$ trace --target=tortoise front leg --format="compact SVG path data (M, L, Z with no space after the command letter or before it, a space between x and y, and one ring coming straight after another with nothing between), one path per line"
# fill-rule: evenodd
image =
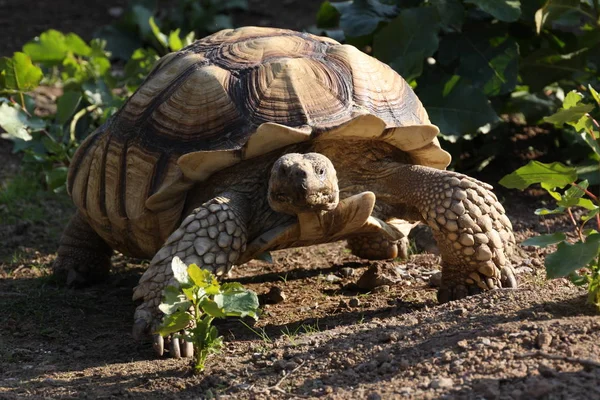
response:
M69 286L82 286L93 283L98 282L107 278L111 267L111 256L113 252L110 246L95 232L78 211L71 219L64 231L59 244L58 254L53 266L54 275Z
M401 165L395 175L393 185L400 190L397 194L399 200L418 209L423 219L432 229L438 244L442 258L442 283L438 293L438 301L443 302L458 299L480 291L504 287L515 288L517 285L509 259L516 246L511 224L502 206L491 191L492 186L461 174L415 165Z
M133 333L134 338L139 340L149 330L153 333L162 319L162 314L158 308L161 302L164 288L175 283L171 267L172 260L176 255L186 264L195 264L220 276L227 273L245 250L247 238L246 217L242 207L234 204L234 197L230 195L221 195L201 205L185 218L178 229L173 232L152 260L149 267L140 279L139 284L134 290L133 300L142 299L143 303L135 310ZM155 334L154 341L156 350L159 355L163 354L164 339ZM192 356L183 352L182 356ZM176 350L174 356L179 356Z

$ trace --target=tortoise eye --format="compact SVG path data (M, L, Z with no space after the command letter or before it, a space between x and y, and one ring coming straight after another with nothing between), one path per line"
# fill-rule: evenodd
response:
M319 168L317 169L317 173L319 176L323 176L325 173L325 169L323 168Z

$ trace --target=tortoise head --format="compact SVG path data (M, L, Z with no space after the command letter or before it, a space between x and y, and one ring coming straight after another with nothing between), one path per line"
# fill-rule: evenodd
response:
M308 153L304 154L294 153L288 153L279 158L273 165L271 172L268 189L268 200L272 209L278 212L295 215L305 212L314 211L331 211L337 207L339 200L339 190L336 171L331 161L326 157L317 153Z

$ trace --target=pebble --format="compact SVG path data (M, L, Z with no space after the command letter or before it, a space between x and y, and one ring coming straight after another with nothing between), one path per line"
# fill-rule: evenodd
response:
M434 378L431 382L429 386L431 388L436 389L449 388L453 387L454 383L452 379L443 377L441 378Z
M481 341L481 343L487 346L490 346L491 344L491 342L489 338L482 338Z
M340 275L345 278L351 277L355 274L355 270L353 268L345 267L340 269Z
M367 395L367 400L381 400L382 398L380 394L376 392L372 392Z
M470 347L468 341L466 340L462 340L458 342L457 341L457 346L462 349L468 349Z
M360 302L358 298L353 298L348 301L348 306L354 308L358 307L360 304Z
M281 288L277 286L272 286L268 293L267 292L264 296L265 303L269 303L276 304L284 302L287 298L285 294Z
M540 349L544 349L549 348L552 342L552 335L546 332L543 332L539 333L536 339L536 346Z
M328 274L325 279L327 282L334 283L340 282L343 279L333 274Z

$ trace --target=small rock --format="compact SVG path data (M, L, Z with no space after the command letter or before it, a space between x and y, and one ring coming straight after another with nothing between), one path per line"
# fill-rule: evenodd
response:
M340 282L342 279L339 277L333 274L328 274L325 279L327 282L334 283Z
M429 387L435 389L449 388L453 387L454 383L452 379L443 377L441 378L434 378L430 383Z
M468 341L466 340L462 340L458 342L457 343L458 347L462 349L468 349L470 347Z
M349 306L347 302L342 299L341 299L338 305L338 309L347 309Z
M536 346L540 349L544 349L549 348L552 342L552 335L546 332L543 332L539 333L536 339Z
M390 286L388 285L382 285L373 289L373 293L386 293L390 291ZM404 283L410 284L410 282L408 281Z
M381 400L382 398L380 394L376 392L372 392L367 395L367 400Z
M432 274L429 279L429 285L433 287L439 287L441 286L442 274L441 272L437 272L433 274Z
M359 306L360 304L360 302L358 298L353 298L348 301L349 308L350 307L355 308Z
M530 267L524 266L523 266L516 268L515 271L516 274L532 274L534 270Z
M459 308L455 310L452 312L456 315L466 315L468 311L466 308Z
M487 346L491 345L491 342L489 338L482 338L481 341L481 343Z
M388 343L392 343L397 342L398 338L398 336L396 333L392 332L393 333L385 334L383 335L382 340L383 342Z
M398 283L402 280L402 275L400 269L396 266L385 263L374 263L367 269L355 284L361 289L370 291L380 286L387 285L394 285Z
M268 303L275 304L281 303L285 301L287 296L285 294L281 288L277 286L272 286L268 293L267 292L264 296L263 294L263 299L264 303Z
M340 275L345 278L351 277L355 274L355 270L353 268L345 267L340 269Z
M557 376L557 372L553 369L547 365L543 363L539 365L538 370L542 376L546 377L547 378L552 378Z
M400 371L407 370L410 366L410 362L406 359L401 359L398 366Z

